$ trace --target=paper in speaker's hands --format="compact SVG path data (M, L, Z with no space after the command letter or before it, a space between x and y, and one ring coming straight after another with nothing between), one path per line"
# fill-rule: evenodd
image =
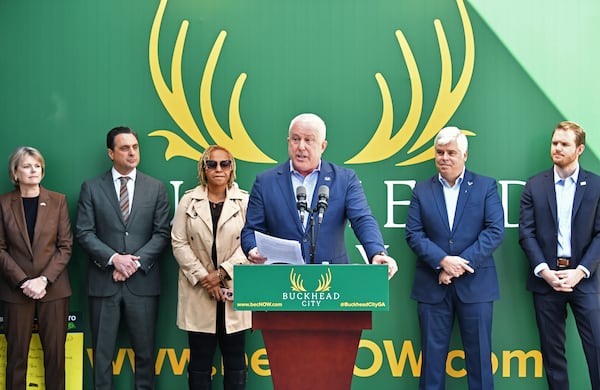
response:
M300 243L295 240L291 240L283 239L271 236L255 231L255 238L257 247L260 254L268 259L265 264L283 263L288 264L304 264L301 251Z

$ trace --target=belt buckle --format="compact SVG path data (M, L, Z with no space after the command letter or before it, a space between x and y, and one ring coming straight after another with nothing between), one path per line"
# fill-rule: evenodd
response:
M570 259L568 258L557 258L557 267L560 268L568 268L570 264Z

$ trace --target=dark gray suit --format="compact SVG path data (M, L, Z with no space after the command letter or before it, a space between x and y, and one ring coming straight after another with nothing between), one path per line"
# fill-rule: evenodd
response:
M137 389L154 389L154 344L158 297L160 293L159 257L170 241L169 219L170 209L167 193L163 183L137 171L131 211L127 225L123 219L110 169L105 174L82 183L78 206L76 232L77 240L89 256L88 279L88 290L94 354L94 382L97 389L114 389L112 377L112 362L121 314L123 314L135 354L135 383ZM112 276L114 267L109 264L109 260L114 253L140 255L141 268L124 282L114 282Z

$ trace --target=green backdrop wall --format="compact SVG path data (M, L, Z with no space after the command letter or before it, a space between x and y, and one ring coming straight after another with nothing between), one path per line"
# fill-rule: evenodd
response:
M373 212L380 223L390 254L398 260L400 270L390 283L391 311L374 314L374 330L364 331L352 388L417 388L420 346L415 302L409 298L415 259L404 240L404 223L412 184L435 173L429 150L433 134L448 123L470 132L469 169L498 178L506 214L506 241L496 253L502 298L496 303L493 334L496 388L546 389L530 293L525 290L527 262L517 243L518 205L522 181L548 166L550 133L556 123L564 118L580 122L590 135L582 166L599 172L598 98L597 54L593 40L598 34L599 4L591 0L576 2L553 0L488 2L481 0L302 0L204 0L56 1L0 1L0 156L7 156L19 144L39 147L46 159L45 187L67 194L73 221L80 183L110 168L105 146L105 132L117 125L128 125L140 132L141 169L167 183L173 207L183 192L196 184L196 158L211 142L228 146L238 158L238 184L249 191L256 174L286 159L286 132L290 118L303 111L321 114L328 126L326 159L355 169L362 181ZM186 334L175 327L177 265L169 251L161 260L162 285L157 358L158 387L186 385ZM87 260L77 245L69 267L74 290L70 308L83 318L85 335L84 374L86 389L91 386L85 281ZM271 389L267 362L260 332L250 334L247 349L250 366L249 389ZM587 369L572 320L567 348L573 388L588 388ZM449 389L467 388L459 335L455 332L447 371ZM131 388L132 379L127 338L123 337L116 363L117 388ZM347 244L356 264L363 261L350 230ZM0 192L12 189L7 175L0 183ZM215 359L216 381L221 382L220 363Z

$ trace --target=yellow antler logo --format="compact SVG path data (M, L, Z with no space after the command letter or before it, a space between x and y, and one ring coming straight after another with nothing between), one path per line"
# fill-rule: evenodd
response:
M306 290L303 285L303 281L300 275L295 273L294 269L292 267L290 274L291 289L294 291L299 292L306 292Z
M239 113L239 100L246 77L246 73L241 73L236 81L231 96L229 107L230 137L223 129L216 118L212 107L211 96L212 81L217 62L227 33L223 30L217 38L211 51L203 73L200 89L200 111L207 130L214 142L230 150L237 159L254 162L271 163L276 162L263 153L253 142L246 130ZM157 92L164 106L177 124L182 129L186 135L202 148L207 148L209 144L198 128L186 99L182 79L181 69L183 50L189 21L182 21L173 52L171 67L171 90L167 85L162 75L158 54L159 31L166 6L168 0L161 0L151 29L149 51L150 72ZM181 156L196 160L200 158L200 152L189 145L183 138L169 130L158 130L148 134L152 136L164 136L170 143L164 155L167 160L175 156Z
M318 286L316 287L315 292L326 292L331 289L331 285L332 277L331 271L328 267L327 274L321 274L318 282ZM303 280L301 276L295 272L293 267L290 272L290 276L291 290L298 292L305 292L307 291L303 284Z
M410 108L404 123L396 134L392 136L392 130L394 122L393 104L390 92L384 76L379 72L375 76L381 93L383 105L381 120L375 133L367 145L356 155L344 163L349 164L354 164L375 162L385 160L400 151L408 142L415 133L422 112L423 100L423 89L418 68L410 46L401 30L397 30L396 36L407 65L412 91ZM452 61L449 48L444 29L440 20L436 19L434 23L440 49L442 70L439 91L431 114L421 134L408 151L409 154L414 152L430 141L443 126L447 123L462 101L469 86L474 66L475 51L472 26L463 0L457 0L457 4L463 25L465 40L465 56L462 72L456 85L452 89ZM414 165L434 158L434 146L409 159L395 164L399 166ZM468 135L475 135L472 131L462 131Z
M330 290L331 286L331 282L332 276L331 271L328 267L327 274L325 275L321 275L318 284L318 286L315 291L318 292L325 292Z
M423 87L419 70L410 45L400 29L395 34L406 63L411 85L411 101L409 111L400 129L393 136L394 110L391 94L384 76L380 73L375 74L382 100L382 112L379 124L371 139L363 149L344 163L358 164L382 161L391 157L403 149L416 133L423 109ZM240 72L232 90L229 105L229 135L223 128L214 114L211 94L213 77L227 33L222 30L215 41L203 71L200 88L200 114L212 141L229 149L237 159L251 162L268 163L277 162L261 151L249 135L241 118L239 109L240 97L247 75ZM452 116L462 101L469 86L474 68L475 50L472 26L463 0L456 0L463 27L465 42L465 51L463 67L456 85L452 85L452 60L444 29L439 18L434 21L440 51L441 65L441 75L438 93L433 109L421 133L409 148L407 154L416 153L433 138ZM160 28L168 0L161 0L151 30L149 46L149 66L154 86L164 106L176 123L191 140L204 149L210 145L198 127L186 99L181 70L183 52L189 21L182 21L173 51L171 63L171 87L164 81L158 54L158 45ZM168 160L176 155L198 160L201 153L175 132L168 130L156 130L148 135L165 137L169 143L164 156ZM434 148L431 147L395 165L402 166L417 164L434 158ZM472 136L473 132L462 130L466 134Z

